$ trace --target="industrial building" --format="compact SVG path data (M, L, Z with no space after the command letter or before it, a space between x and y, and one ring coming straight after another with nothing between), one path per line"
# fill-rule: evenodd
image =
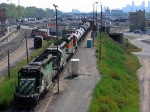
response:
M123 14L123 10L111 10L111 14L114 15L122 15Z
M5 8L0 8L0 37L5 35L7 30L6 23L5 24L6 20L6 12Z
M135 31L133 30L139 29L143 31L147 30L145 29L150 26L150 21L146 21L145 9L144 11L139 10L139 11L134 12L130 12L130 31Z

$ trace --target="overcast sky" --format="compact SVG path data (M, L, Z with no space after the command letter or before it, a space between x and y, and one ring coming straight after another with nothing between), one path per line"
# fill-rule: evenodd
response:
M71 12L73 8L74 9L77 9L83 12L91 12L93 10L93 6L91 5L95 2L93 1L98 2L99 2L97 5L97 10L100 10L100 1L101 2L103 6L109 7L111 9L116 8L120 8L120 10L123 6L124 7L128 4L132 5L131 4L132 0L100 0L102 1L94 0L19 0L21 6L27 7L28 6L34 6L36 7L45 9L46 8L54 9L53 3L54 4L58 5L58 10L64 11L67 12ZM18 5L18 0L0 0L0 3L10 3L10 2L15 4ZM135 5L140 6L138 5L142 4L142 1L144 0L134 0L135 4ZM145 4L147 7L148 1L148 0L145 0Z

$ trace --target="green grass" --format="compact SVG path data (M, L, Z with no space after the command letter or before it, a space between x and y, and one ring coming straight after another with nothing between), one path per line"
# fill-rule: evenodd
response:
M126 39L122 40L124 41L123 46L124 46L131 52L137 52L142 51L142 49L137 47L138 46L132 45L134 44L129 44L128 40Z
M27 60L26 59L24 60L17 65L16 67L12 68L10 73L11 75L11 77L9 78L5 77L0 80L0 110L5 109L11 105L12 103L13 96L14 92L14 88L17 84L17 79L18 71L20 67L25 65L27 64ZM42 53L44 49L53 43L53 40L52 42L48 42L44 41L43 43L43 47L37 50L29 56L29 60L30 60L36 57L41 53Z
M89 108L89 112L138 112L139 110L139 93L138 82L138 78L136 74L136 70L140 67L140 64L136 56L131 53L130 50L135 49L133 50L138 49L137 51L141 49L134 46L129 43L129 45L128 49L124 46L125 44L123 46L113 40L107 36L103 34L102 37L102 52L101 59L98 63L98 68L101 74L101 79L96 85L91 103ZM99 54L99 38L97 38L95 42L96 46L97 46L96 55L97 57Z

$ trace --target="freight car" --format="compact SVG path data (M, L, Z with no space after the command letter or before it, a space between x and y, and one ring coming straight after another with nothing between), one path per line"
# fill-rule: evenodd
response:
M17 29L21 29L21 24L17 24Z
M86 23L85 23L78 29L77 30L80 35L71 34L63 36L59 41L54 43L55 44L49 47L38 57L34 59L25 66L22 67L18 72L18 84L15 88L15 92L13 100L14 104L14 107L21 108L33 108L38 102L42 93L44 93L50 85L51 84L54 77L57 76L57 72L56 68L59 67L59 69L63 68L65 65L67 61L75 51L75 48L78 46L74 46L74 40L78 39L77 42L82 40L81 38L87 34L92 24L89 24L88 22ZM57 48L58 46L58 50L57 52ZM58 52L58 56L57 54Z
M18 72L18 86L15 87L15 92L13 101L14 103L14 107L19 108L28 108L26 107L32 108L36 105L42 93L49 88L49 87L52 82L53 77L57 74L55 74L55 69L54 71L52 65L53 63L51 62L54 62L51 54L44 52L38 57L39 58L34 59L27 65L21 68Z
M37 49L41 47L42 47L43 37L41 36L35 36L34 41L34 48Z
M32 37L39 36L47 35L47 32L43 31L42 31L37 28L38 29L32 29L31 34Z
M42 39L48 41L52 39L52 40L56 40L56 36L50 35L48 35L46 31L44 31L37 29L32 29L31 34L32 37L38 36L42 36L44 38Z
M73 43L74 46L77 50L78 44L80 44L80 43L84 38L87 33L91 28L92 25L94 25L90 22L86 21L85 23L84 21L84 24L80 26L81 27L77 29L73 35L74 38Z

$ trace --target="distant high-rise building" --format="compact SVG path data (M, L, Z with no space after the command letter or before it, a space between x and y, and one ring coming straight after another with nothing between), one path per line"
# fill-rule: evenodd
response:
M132 1L132 11L135 11L136 10L134 1Z
M107 11L106 10L106 6L104 6L104 11L103 12ZM101 11L100 10L100 12L101 12Z
M132 1L132 7L135 7L134 1Z
M106 10L105 9L105 14L108 15L110 15L110 10L108 6Z
M128 3L125 8L124 6L123 9L122 7L123 12L131 12L131 7Z
M77 9L72 9L72 13L79 13L81 12Z
M145 9L145 1L142 1L142 5L141 8L144 9Z
M148 8L149 10L148 11L150 12L150 1L148 1Z

